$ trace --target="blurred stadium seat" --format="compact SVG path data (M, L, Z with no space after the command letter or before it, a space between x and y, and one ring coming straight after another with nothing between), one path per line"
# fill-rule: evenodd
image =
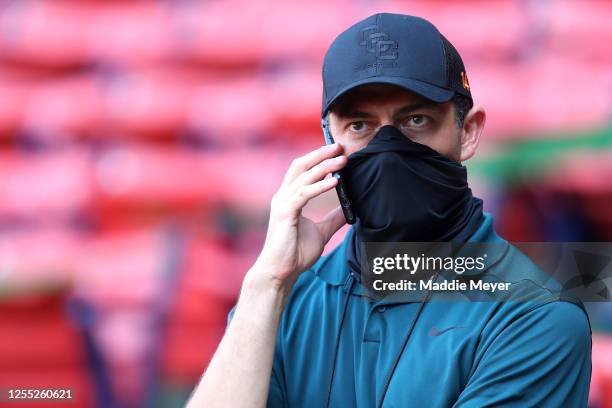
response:
M42 220L47 219L69 220L70 216L86 210L92 197L92 168L86 151L78 146L56 152L47 152L27 153L4 150L0 152L0 194L3 198L0 202L0 218L9 219L13 218L36 219Z
M502 61L510 59L522 48L526 46L524 38L530 27L529 12L528 6L525 2L510 0L500 0L493 2L483 2L478 0L440 1L417 0L409 2L397 1L390 1L383 6L371 3L366 8L363 17L383 9L390 12L421 16L433 22L436 26L453 44L468 61L473 58ZM503 29L500 29L500 16L503 16Z
M5 388L11 387L18 388L63 389L70 388L74 400L70 402L70 406L79 407L90 407L97 403L95 391L95 382L86 352L85 340L76 323L70 319L66 309L67 289L49 288L36 293L22 293L18 292L13 295L0 295L0 377L0 387ZM40 407L55 406L57 403L38 402ZM14 404L3 402L3 406L22 406L23 402L19 401Z
M609 45L612 40L612 26L609 21L612 13L612 4L605 0L591 0L581 1L561 0L555 2L548 8L542 11L543 29L547 32L546 45L553 52L561 54L609 64L612 60L612 56Z

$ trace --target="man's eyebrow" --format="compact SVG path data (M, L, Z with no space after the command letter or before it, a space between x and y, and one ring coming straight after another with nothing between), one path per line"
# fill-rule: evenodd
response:
M421 101L423 102L418 102L407 105L404 106L395 112L394 116L399 116L407 114L417 110L424 109L428 109L441 110L441 104L431 101ZM375 117L373 114L366 112L355 110L350 106L346 107L347 108L340 107L337 112L337 117L344 119L369 119Z
M349 118L354 119L369 119L374 117L375 115L371 114L371 113L354 110L353 111L350 107L346 109L339 109L336 115L340 118L345 119Z
M428 109L441 110L441 104L431 101L423 101L412 104L407 105L403 107L396 111L394 115L395 117L413 112L417 110L424 109Z

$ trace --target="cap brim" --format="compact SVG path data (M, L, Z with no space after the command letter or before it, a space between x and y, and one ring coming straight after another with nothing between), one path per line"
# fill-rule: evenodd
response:
M443 88L418 80L394 77L386 76L374 76L353 83L343 88L323 107L322 116L324 116L332 105L336 101L342 96L352 90L360 86L368 84L390 84L395 85L407 90L415 93L425 98L434 102L441 103L449 101L454 96L455 91Z

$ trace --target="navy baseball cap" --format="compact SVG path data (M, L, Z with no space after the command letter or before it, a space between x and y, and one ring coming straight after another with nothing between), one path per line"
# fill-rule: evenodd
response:
M442 35L432 23L420 17L388 13L378 13L358 22L339 35L333 42L325 55L322 72L323 88L322 118L326 115L333 103L340 97L349 91L361 85L376 83L392 84L416 93L427 99L440 103L448 101L457 93L465 96L472 100L467 74L462 60L454 46Z

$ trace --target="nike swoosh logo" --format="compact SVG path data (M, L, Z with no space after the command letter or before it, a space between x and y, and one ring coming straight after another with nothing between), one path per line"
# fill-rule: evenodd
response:
M439 330L434 326L430 328L429 334L430 336L435 337L439 336L451 330L456 329L465 328L465 326L451 326L446 328L442 330Z

